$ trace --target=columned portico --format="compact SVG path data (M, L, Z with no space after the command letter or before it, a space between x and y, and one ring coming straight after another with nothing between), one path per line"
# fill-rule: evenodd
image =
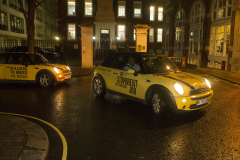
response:
M138 24L135 26L136 30L136 52L147 52L147 40L148 30L150 27L150 26L143 24Z

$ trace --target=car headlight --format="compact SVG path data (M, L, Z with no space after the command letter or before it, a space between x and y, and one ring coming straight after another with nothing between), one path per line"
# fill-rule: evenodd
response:
M57 73L59 73L59 70L58 69L54 67L54 71Z
M205 82L210 89L211 87L211 86L210 82L206 79L205 78Z
M71 67L67 66L68 70L70 70L70 68Z
M185 94L184 93L183 87L179 84L178 83L174 83L174 87L177 93L181 95Z

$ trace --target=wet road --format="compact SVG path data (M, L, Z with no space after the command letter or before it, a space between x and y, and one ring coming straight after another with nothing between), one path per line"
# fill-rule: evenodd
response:
M177 115L167 111L162 117L156 118L152 114L145 106L139 103L123 99L121 97L107 94L104 98L96 98L92 91L91 82L92 75L80 77L74 77L70 83L60 85L46 89L41 88L34 84L0 84L0 94L1 104L0 111L27 115L36 117L44 120L54 125L62 132L66 139L68 144L68 154L67 156L69 160L82 159L182 159L240 159L240 101L239 97L240 93L240 86L238 86L219 81L213 78L208 78L211 82L214 93L212 103L206 108L198 112L193 112ZM62 145L61 140L54 130L47 126L38 122L34 121L43 127L49 136L50 144L48 160L57 159L61 159L62 153Z

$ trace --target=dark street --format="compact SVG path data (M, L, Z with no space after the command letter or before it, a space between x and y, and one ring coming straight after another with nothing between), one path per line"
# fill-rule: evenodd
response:
M66 139L68 146L67 159L240 159L239 143L240 125L239 111L240 102L238 96L240 92L239 86L222 82L213 78L207 77L211 82L214 93L212 103L207 107L199 111L182 114L175 114L168 110L160 117L155 117L149 109L143 104L124 99L118 96L108 94L103 98L96 98L92 91L91 83L92 75L86 76L74 77L71 82L46 89L42 88L35 84L0 84L0 97L5 100L1 102L1 112L14 113L37 117L54 125L62 132ZM50 143L49 153L47 159L61 159L62 153L62 143L60 138L56 132L50 127L42 123L35 120L27 119L41 125L48 135Z

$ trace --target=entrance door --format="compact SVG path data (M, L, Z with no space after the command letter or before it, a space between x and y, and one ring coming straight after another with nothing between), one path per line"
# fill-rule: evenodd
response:
M100 32L101 48L102 49L109 49L110 47L109 42L110 44L110 29L101 29Z

